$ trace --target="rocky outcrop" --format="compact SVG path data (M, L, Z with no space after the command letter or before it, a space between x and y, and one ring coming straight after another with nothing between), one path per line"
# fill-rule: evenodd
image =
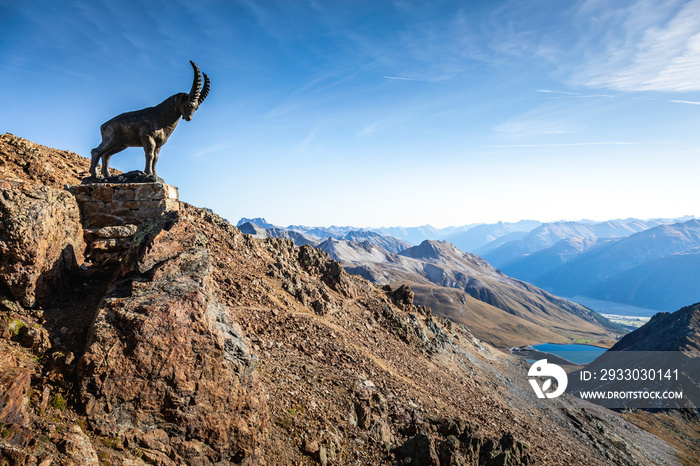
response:
M19 367L13 355L14 351L6 341L0 339L0 437L3 443L11 448L0 448L0 465L7 450L11 451L15 449L19 451L35 440L34 436L28 426L30 416L28 412L28 393L30 386L32 371L25 367Z
M117 436L178 463L199 464L253 460L259 455L260 434L265 424L265 408L255 374L257 359L251 352L242 331L232 319L229 310L213 295L211 280L212 265L206 240L188 220L173 214L139 230L121 271L121 276L107 292L99 307L88 337L87 349L78 366L80 394L88 418L98 431Z
M31 371L25 368L13 366L0 366L0 426L2 426L1 433L4 441L12 445L25 446L32 437L31 432L26 428L27 416L27 400L26 395L30 385L30 381Z
M82 430L78 425L72 425L64 436L59 444L59 450L77 464L88 466L95 466L99 465L99 459L93 447L90 439Z
M24 368L12 367L4 367L0 369L0 421L3 425L12 424L17 424L22 425L26 416L26 408L24 398L29 387L30 377L30 371Z
M5 180L20 180L38 183L45 186L61 189L67 184L79 184L81 179L89 174L90 161L71 152L59 150L43 146L8 133L0 135L0 173Z
M401 445L394 450L394 454L406 464L420 466L477 464L491 466L517 466L535 464L529 453L530 447L527 443L516 440L509 432L498 438L485 438L478 434L478 430L472 423L465 419L442 419L422 423L416 422L412 425L412 429L421 429L418 433L410 437Z
M2 180L0 186L0 286L5 287L13 299L20 302L26 307L32 307L38 302L46 302L51 300L54 288L60 284L82 262L85 246L78 208L74 197L68 192L29 182Z

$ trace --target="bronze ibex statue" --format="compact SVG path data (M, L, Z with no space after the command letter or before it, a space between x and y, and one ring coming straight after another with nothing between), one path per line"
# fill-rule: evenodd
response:
M108 166L111 156L129 147L144 147L146 160L145 173L156 176L156 165L160 149L166 142L177 125L180 118L190 121L194 113L207 96L210 89L210 82L208 76L203 72L204 83L203 87L199 69L195 63L190 61L194 71L194 79L190 93L178 93L168 98L156 106L121 114L101 125L100 129L102 137L102 141L99 146L91 151L91 162L90 175L97 178L97 162L102 159L101 173L105 177L110 177L110 172Z

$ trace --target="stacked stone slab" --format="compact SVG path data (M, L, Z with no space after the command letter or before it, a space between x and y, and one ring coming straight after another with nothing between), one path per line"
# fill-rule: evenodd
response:
M179 210L178 192L176 187L164 183L152 182L150 183L98 183L70 186L69 189L75 196L80 209L81 221L85 231L85 237L88 248L88 258L94 262L102 262L106 260L117 260L129 247L139 224L153 220L165 212Z
M138 225L154 218L167 211L177 211L179 207L177 188L166 183L97 183L72 186L70 189L75 195L80 208L82 221L85 228L99 228L111 226Z

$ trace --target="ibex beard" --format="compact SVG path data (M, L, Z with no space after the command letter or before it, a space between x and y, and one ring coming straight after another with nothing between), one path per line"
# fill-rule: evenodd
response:
M143 147L146 159L145 174L157 176L156 165L161 147L165 144L177 125L180 118L190 122L194 113L209 93L210 83L208 76L204 73L200 73L199 69L195 63L190 61L194 71L194 79L190 93L178 93L168 98L156 106L121 114L101 125L100 129L102 137L102 141L99 146L91 151L91 162L90 175L97 178L97 165L101 158L101 174L105 177L110 177L109 162L111 156L129 147ZM202 87L202 75L205 82Z

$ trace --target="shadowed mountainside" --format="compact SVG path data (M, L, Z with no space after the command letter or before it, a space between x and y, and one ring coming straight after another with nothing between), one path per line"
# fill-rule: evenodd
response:
M672 313L666 312L657 313L642 327L626 335L604 355L585 369L595 372L611 366L609 360L614 360L619 368L621 358L610 354L617 352L628 355L634 363L634 352L644 352L642 367L672 367L687 375L687 380L681 375L684 398L690 399L699 394L698 385L697 358L700 357L700 302L683 308ZM623 416L631 422L657 434L660 438L664 438L680 450L692 456L700 456L700 416L697 409L677 409L651 410L633 409L623 411ZM665 352L681 352L683 356L674 355L671 362ZM690 465L697 462L681 457L682 463ZM660 382L657 389L662 390L669 388L665 382ZM644 384L649 391L653 389L651 385Z
M681 351L693 357L700 357L700 302L672 313L664 312L655 314L645 325L627 335L612 347L610 351Z

